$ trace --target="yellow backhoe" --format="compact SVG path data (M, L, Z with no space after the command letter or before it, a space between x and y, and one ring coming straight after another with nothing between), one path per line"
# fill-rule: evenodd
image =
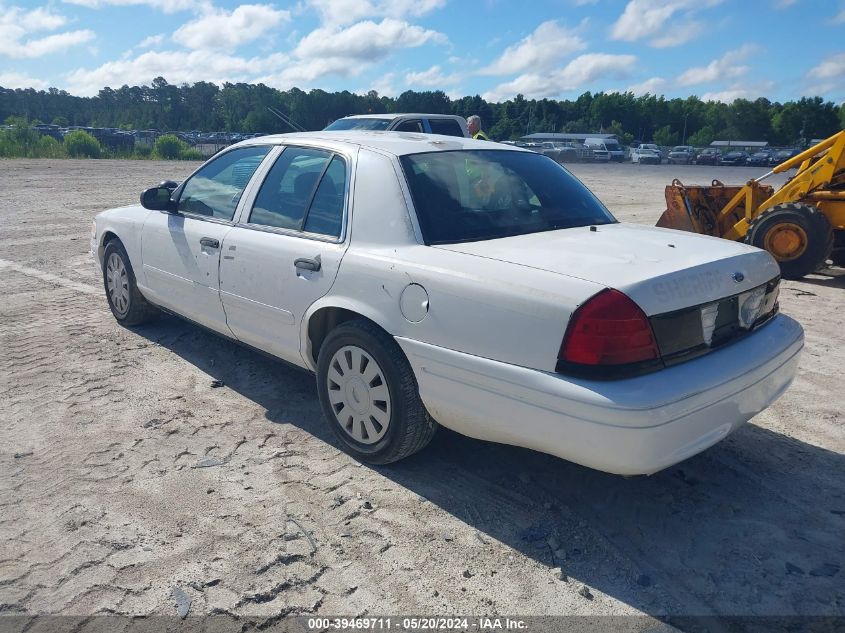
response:
M657 222L657 226L688 231L734 240L741 240L770 252L780 264L782 276L787 279L797 279L822 267L828 259L845 266L845 129L792 158L774 167L770 172L741 186L728 186L714 179L709 186L686 186L676 179L665 190L667 209ZM771 185L761 184L764 179L797 167L797 172L776 192Z

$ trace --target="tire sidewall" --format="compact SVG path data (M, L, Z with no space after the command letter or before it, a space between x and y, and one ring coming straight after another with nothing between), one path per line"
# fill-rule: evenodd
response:
M789 279L797 279L813 272L823 265L828 254L827 251L832 233L826 217L818 210L808 205L778 205L760 215L753 223L749 229L747 243L765 250L765 236L774 226L783 222L789 222L799 225L807 235L808 243L804 253L796 259L788 261L778 261L783 277Z
M401 442L404 435L407 422L407 395L402 388L401 378L393 360L384 348L386 344L396 344L392 341L383 341L362 328L346 325L341 325L327 337L320 349L317 370L317 388L322 410L333 432L351 453L365 461L378 462L392 454ZM335 353L340 349L349 345L358 346L373 357L382 370L391 400L391 412L387 433L375 444L362 444L351 438L341 426L331 405L328 395L327 376L330 363Z
M122 322L127 320L132 313L136 283L134 273L126 251L120 242L114 240L108 243L104 251L103 262L102 267L104 288L108 304L115 319ZM109 259L112 254L117 254L122 260L127 272L127 278L129 286L129 297L126 311L122 315L114 306L108 286L107 273L107 264Z

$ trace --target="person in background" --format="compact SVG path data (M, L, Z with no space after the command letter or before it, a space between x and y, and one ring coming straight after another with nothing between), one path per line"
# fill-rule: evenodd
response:
M478 140L490 140L481 128L481 118L477 115L472 115L466 119L469 132L472 138Z

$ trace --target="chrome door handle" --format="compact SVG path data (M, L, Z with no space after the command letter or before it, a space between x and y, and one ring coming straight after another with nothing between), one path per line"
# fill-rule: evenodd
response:
M309 270L315 272L321 270L321 263L319 255L313 259L304 258L300 258L295 260L294 264L297 269Z
M212 238L206 237L202 237L199 243L203 246L211 248L219 248L219 240Z

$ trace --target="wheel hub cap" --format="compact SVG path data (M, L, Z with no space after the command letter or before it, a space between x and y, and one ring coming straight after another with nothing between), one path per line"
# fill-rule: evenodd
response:
M808 242L806 233L802 227L796 224L790 223L783 223L772 227L766 236L765 243L765 247L774 257L780 261L788 261L796 259L804 253Z
M112 253L107 261L106 272L106 278L107 288L112 304L119 313L125 314L128 309L129 303L129 293L128 274L122 258L117 253Z
M326 379L329 398L337 422L346 433L357 442L365 444L374 444L384 436L388 429L391 413L391 402L389 392L382 369L370 354L358 346L350 345L339 349L331 359Z

